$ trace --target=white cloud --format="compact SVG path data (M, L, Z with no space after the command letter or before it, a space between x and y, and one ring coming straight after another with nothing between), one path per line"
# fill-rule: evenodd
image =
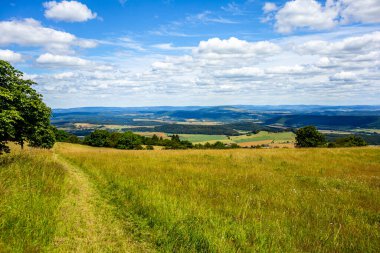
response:
M77 74L73 72L63 72L61 73L55 74L54 73L53 78L60 80L69 79L77 76Z
M346 38L342 40L333 42L325 41L321 40L309 41L300 45L296 46L296 50L301 54L329 55L338 57L351 57L354 55L361 55L370 52L374 50L380 50L380 32L372 32L374 33L365 34L361 36L355 36Z
M46 18L60 21L73 22L83 22L92 19L96 18L97 14L92 12L86 5L81 3L77 1L66 1L58 2L54 1L50 1L43 4L46 10L44 14Z
M186 50L191 50L195 48L193 47L179 47L175 46L171 43L164 43L160 44L156 44L151 46L154 48L155 48L163 50L173 51Z
M351 72L342 71L342 72L337 73L330 77L330 80L333 81L344 81L348 82L351 81L356 80L357 77L355 73Z
M36 60L36 64L37 63L45 68L51 68L56 69L67 68L73 70L69 72L65 72L66 74L65 78L68 78L67 73L71 73L76 70L103 71L112 71L113 67L109 64L105 64L101 62L97 62L84 59L77 57L65 55L59 55L48 53L40 55Z
M264 72L262 69L255 67L244 67L242 68L229 69L222 71L216 72L216 76L231 77L251 77L264 76Z
M221 9L232 14L233 15L241 15L243 14L243 10L241 9L239 5L234 2L230 2L232 3L228 3L227 6L222 6Z
M230 24L234 24L238 22L228 19L215 15L210 11L205 11L194 15L188 16L186 19L187 22L192 23L211 23Z
M19 62L23 60L22 55L13 51L9 50L1 50L0 48L0 59L3 60L13 63Z
M339 0L339 3L341 7L341 12L342 22L347 24L348 23L356 22L369 23L380 23L380 0Z
M275 66L272 68L267 69L267 71L266 72L270 74L301 74L306 72L306 70L304 66L296 65L292 66Z
M50 73L38 76L38 80L43 94L55 95L63 97L70 91L77 92L65 96L73 98L73 106L91 101L96 105L125 105L123 101L128 101L129 105L137 105L132 101L141 101L141 105L146 103L159 104L188 104L195 103L199 104L232 103L271 103L275 101L280 104L289 103L377 103L379 92L380 45L378 31L357 36L350 36L346 33L333 34L329 33L285 38L280 40L252 42L235 38L227 39L213 38L199 43L194 49L183 54L158 54L146 56L126 54L110 56L101 59L112 63L113 68L103 62L62 55L43 55L36 60ZM169 44L158 46L168 50L175 46ZM62 100L51 100L55 103Z
M286 3L284 7L279 10L275 16L276 22L275 26L277 31L281 33L289 33L299 28L308 28L314 30L321 30L333 28L336 24L335 19L337 15L337 10L331 6L324 7L318 2L314 0L294 0Z
M287 2L286 2L284 6L278 10L274 16L276 30L281 33L290 33L298 29L325 30L333 28L339 25L345 25L356 22L363 23L380 23L380 1L376 0L326 0L324 5L315 0L292 0ZM269 20L273 18L271 7L272 6L265 4L263 10L266 15L265 21Z
M266 2L263 7L264 14L265 13L267 13L272 12L278 9L277 5L275 3L267 2Z
M71 46L77 46L87 48L96 46L96 43L90 40L80 39L72 34L66 32L55 30L51 28L44 27L36 20L29 18L28 19L7 21L0 21L0 45L4 45L15 44L23 46L42 47L46 48L47 50L54 51L65 52L69 51Z
M85 66L89 64L90 62L86 60L77 57L62 55L54 55L49 53L45 53L45 54L40 55L36 60L37 63L45 65L62 66L69 66L76 67Z
M153 70L164 70L173 69L174 67L173 63L167 62L154 62L152 65Z
M280 51L280 47L273 43L268 41L253 42L249 42L232 37L231 38L224 40L217 38L213 38L206 41L200 41L198 48L195 49L194 52L201 56L206 57L216 58L223 57L250 57L270 55L278 53Z

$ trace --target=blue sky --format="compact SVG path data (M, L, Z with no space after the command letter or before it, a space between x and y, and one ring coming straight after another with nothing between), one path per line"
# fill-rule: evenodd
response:
M0 8L0 58L9 61L25 73L25 77L35 80L38 84L37 88L44 96L45 101L52 107L178 105L266 104L379 104L380 92L380 0L331 0L323 1L311 0L269 1L253 0L237 1L133 0L48 1L2 0Z

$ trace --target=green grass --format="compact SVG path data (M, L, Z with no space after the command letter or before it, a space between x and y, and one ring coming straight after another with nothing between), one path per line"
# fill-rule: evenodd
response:
M65 175L65 171L60 164L53 160L52 153L48 151L32 150L26 150L22 153L17 151L11 155L0 156L0 252L37 252L42 251L52 244L56 229L56 220L58 212L58 208L62 197L62 188Z
M186 140L194 143L205 142L226 141L227 140L228 140L227 136L223 135L212 135L194 134L181 134L180 137L181 140Z
M295 149L249 150L125 151L93 148L76 145L62 144L57 147L57 152L74 165L82 169L94 184L103 198L114 207L113 214L119 220L124 222L124 233L131 234L135 241L142 241L163 252L324 252L380 252L380 148L322 149Z

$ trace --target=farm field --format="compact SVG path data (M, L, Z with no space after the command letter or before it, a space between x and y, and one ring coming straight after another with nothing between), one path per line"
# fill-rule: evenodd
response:
M212 143L218 141L229 141L228 137L224 135L213 135L195 134L181 134L179 135L181 140L185 140L189 141L193 143L203 143L208 142Z
M236 136L232 136L231 138L234 142L239 143L257 141L273 140L274 141L294 141L295 135L294 133L290 132L286 132L272 133L265 131L261 131L257 134L253 134L250 136L244 135Z
M295 137L294 133L290 132L286 132L272 133L265 131L261 131L257 134L253 134L249 136L244 134L237 136L232 136L228 137L224 135L213 135L191 134L181 134L180 137L183 140L187 140L194 143L199 143L203 144L207 142L212 143L219 141L225 143L236 143L243 147L248 147L265 144L270 144L274 146L282 147L294 147L294 143Z
M380 204L380 149L372 147L339 149L201 150L175 150L130 151L57 143L52 151L30 149L23 152L15 151L11 154L0 157L0 251L27 252L93 252L99 251L122 252L287 252L380 252L380 226L379 222Z

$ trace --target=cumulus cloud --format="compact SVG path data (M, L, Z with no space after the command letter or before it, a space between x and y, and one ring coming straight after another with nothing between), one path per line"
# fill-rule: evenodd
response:
M191 47L179 47L175 46L171 43L161 43L163 44L158 44L152 45L153 48L157 48L157 49L173 51L186 50L191 50L195 48Z
M22 55L13 51L9 50L1 50L0 48L0 59L3 60L13 63L19 62L23 60Z
M232 77L259 77L264 76L264 72L262 69L255 67L241 67L243 68L226 69L228 70L220 71L216 72L216 76L229 78Z
M45 54L40 55L36 60L37 63L44 66L44 67L51 68L63 68L67 67L83 69L87 69L102 70L107 71L112 70L112 67L108 65L103 64L99 62L95 62L84 59L78 57L63 55L58 55L49 53L45 53Z
M337 2L341 5L341 11L342 23L346 23L345 24L354 22L371 23L380 23L380 1L376 0L341 0Z
M84 22L96 18L97 14L92 12L86 5L81 3L77 1L66 1L58 2L54 1L44 2L43 5L45 8L45 12L44 14L46 18L55 20L59 21L74 22Z
M71 46L80 46L78 47L88 48L96 46L96 43L90 40L81 39L72 34L65 32L56 30L42 26L41 23L34 19L29 18L21 20L1 21L0 24L0 45L4 45L15 44L23 46L43 47L51 51L69 51Z
M236 103L238 98L245 103L267 103L274 100L280 103L337 103L350 101L350 103L362 102L375 103L380 95L379 90L380 47L378 31L358 36L343 36L323 35L303 37L299 45L292 43L291 37L281 40L252 42L235 38L225 39L215 38L203 41L186 54L168 55L154 55L143 59L144 64L136 64L142 55L125 58L118 57L106 59L114 64L112 68L102 62L62 55L41 55L37 60L38 64L61 70L57 73L41 75L38 80L44 93L61 95L75 90L75 104L83 97L87 102L93 96L94 105L101 103L98 95L104 96L103 102L114 101L108 99L117 97L119 101L136 101L136 97L158 103L165 101L178 104L191 103L191 101L217 103L223 99L223 103ZM170 43L162 48L171 48ZM184 98L179 94L187 94Z
M213 38L206 41L201 41L198 46L194 51L197 54L203 57L219 58L222 57L256 57L275 54L280 51L280 47L272 42L267 41L253 42L249 42L232 37L231 38L224 40L217 38Z
M380 32L374 32L372 33L366 34L359 36L355 36L343 39L343 40L332 42L321 40L312 40L297 46L296 45L296 49L299 53L304 54L332 55L343 57L345 56L352 57L352 55L361 55L370 52L374 50L380 50Z
M289 33L293 31L298 28L309 28L315 30L321 30L328 29L334 27L336 23L335 19L338 11L330 6L324 7L318 2L314 0L296 0L287 2L284 7L279 10L275 16L276 22L275 26L277 31L281 33Z
M333 81L345 81L347 82L354 81L357 77L355 73L351 72L342 71L342 72L337 73L330 77L330 80Z
M363 0L359 1L355 0L326 0L324 5L315 0L292 0L285 3L285 5L278 9L274 16L276 30L280 33L290 33L298 29L321 30L325 30L330 29L338 25L344 25L357 22L362 23L380 23L380 1L374 0ZM265 19L272 19L273 15L268 13L273 11L270 5L264 5L263 12L268 15Z
M272 12L278 9L277 5L275 3L267 2L266 2L263 7L264 14L265 13L267 13Z
M37 63L42 64L48 65L63 66L75 66L73 67L80 66L84 66L89 64L89 61L77 57L62 55L54 55L49 53L45 53L45 54L39 56L36 60Z

